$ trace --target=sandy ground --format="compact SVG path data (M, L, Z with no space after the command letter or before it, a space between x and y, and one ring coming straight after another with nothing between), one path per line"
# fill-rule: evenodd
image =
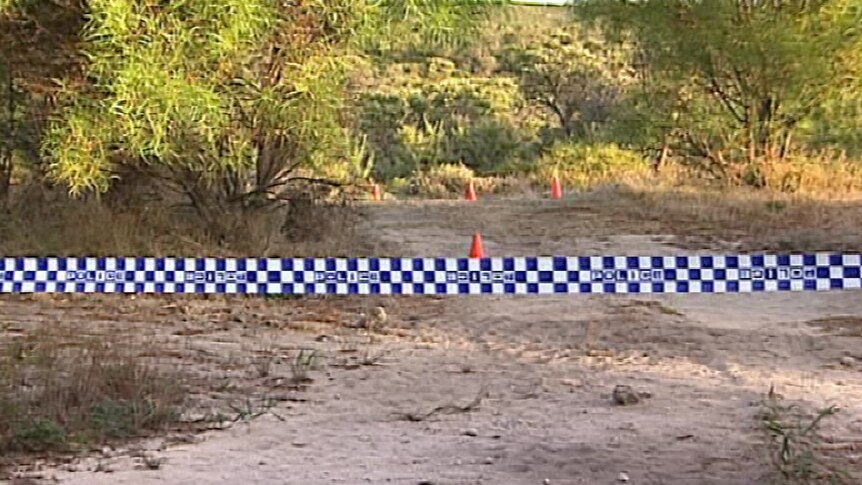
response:
M614 484L627 477L630 484L757 484L770 469L757 416L760 401L771 385L786 398L813 409L836 403L842 411L828 422L824 434L841 446L844 470L857 474L862 468L862 296L852 292L814 294L633 296L476 297L291 300L122 299L103 296L84 305L80 299L15 298L3 301L0 312L23 329L41 321L78 322L82 327L147 332L164 352L172 349L259 400L272 395L277 405L257 419L197 435L161 438L52 466L38 466L27 473L48 481L69 484L228 483L297 484ZM472 233L482 230L489 255L679 254L692 249L680 236L626 232L627 222L610 220L573 202L491 201L473 205L458 203L389 204L370 209L366 230L390 255L461 256L467 253ZM278 379L290 374L290 362L302 348L316 349L321 357L306 390L287 389ZM349 327L360 313L381 304L391 317L385 328L373 333ZM610 395L618 383L650 395L631 407L614 405ZM266 378L253 370L261 354L273 359ZM734 248L734 241L713 241L702 250ZM219 395L198 396L202 403L219 403ZM144 454L160 466L141 466Z

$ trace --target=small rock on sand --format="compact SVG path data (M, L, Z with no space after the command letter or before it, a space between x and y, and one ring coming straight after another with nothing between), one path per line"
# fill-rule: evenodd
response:
M612 396L615 403L623 406L636 404L640 402L640 397L629 385L618 385L614 388Z

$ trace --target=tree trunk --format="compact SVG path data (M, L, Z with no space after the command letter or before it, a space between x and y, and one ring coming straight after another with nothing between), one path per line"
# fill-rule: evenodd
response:
M665 163L670 153L670 147L669 136L666 135L663 140L662 146L658 157L654 165L654 171L659 172L661 168Z
M781 148L780 156L780 160L782 161L786 160L790 150L792 142L792 131L788 130L784 133L784 139Z
M544 103L557 117L567 139L572 137L574 133L574 129L571 117L567 112L564 107L559 105L554 101L550 99L546 99Z
M14 82L11 69L7 67L6 72L6 93L7 97L6 114L6 121L3 133L4 139L0 145L0 209L6 209L8 206L13 164L13 150L15 131L15 115Z
M223 187L213 187L208 185L199 174L187 169L172 170L172 179L177 183L211 236L218 241L225 241L229 235L227 221L231 215L225 205Z

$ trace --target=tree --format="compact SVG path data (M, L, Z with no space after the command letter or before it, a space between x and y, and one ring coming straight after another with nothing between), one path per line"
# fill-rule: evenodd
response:
M665 133L672 133L674 146L685 154L704 160L708 169L720 176L731 176L730 167L740 162L753 165L784 159L793 145L793 135L818 107L848 89L858 92L862 59L862 7L857 0L787 0L775 1L741 0L665 0L646 2L595 0L577 5L576 11L584 20L599 21L619 35L634 34L645 70L657 95L672 96L675 101L662 103Z
M218 0L211 2L171 2L164 4L118 0L99 0L90 3L91 18L84 30L88 85L66 91L63 107L47 134L44 145L54 179L67 183L75 194L90 190L104 193L113 179L134 169L179 185L206 222L216 225L227 204L237 203L248 189L246 176L254 166L266 173L271 147L280 142L262 131L269 124L288 121L299 102L289 99L301 97L292 85L302 81L301 64L284 83L277 82L293 52L283 54L261 48L272 33L273 17L294 12L279 12L260 2ZM267 73L267 61L283 55L283 63ZM307 91L301 94L310 97L317 93ZM301 40L300 31L291 40Z
M12 141L14 139L16 130L16 95L11 70L5 64L0 64L0 76L3 82L3 95L0 99L4 101L4 118L2 128L0 132L0 208L5 208L8 201L13 165L13 157L14 145Z
M413 172L440 164L461 163L472 169L485 173L516 158L525 151L528 141L525 131L516 126L516 113L522 102L517 83L511 78L471 76L460 70L448 59L432 58L425 63L393 64L385 71L385 80L363 95L358 128L367 137L375 162L375 174L383 179L409 176Z
M155 2L140 0L89 0L89 19L83 30L86 83L66 90L62 107L48 131L42 146L54 179L67 184L73 193L105 192L116 178L135 172L171 183L187 196L202 218L214 227L233 208L253 208L284 197L292 182L308 180L310 173L344 172L343 165L355 162L346 122L347 74L363 57L366 49L384 44L379 33L395 34L410 30L418 41L444 42L461 36L459 24L474 25L472 17L498 2L487 0L473 2L316 0L285 2L274 0L191 0L175 2Z
M850 156L856 158L862 156L862 90L848 90L840 97L831 100L816 108L811 119L801 125L801 134L804 138L813 148L834 151L836 148Z
M32 0L8 0L0 3L0 207L6 205L14 166L22 165L34 169L40 169L39 146L44 128L55 101L55 95L59 88L54 79L65 77L75 79L75 68L81 64L76 47L76 36L84 21L82 11L75 0L55 0L51 3Z
M443 48L462 48L472 40L492 13L502 11L501 7L508 4L508 0L380 0L374 3L367 0L360 0L353 3L363 5L367 27L371 27L364 38L366 48L380 54L403 50L412 50L427 55Z
M629 49L606 41L598 29L585 29L578 25L571 25L526 46L513 45L504 50L502 54L504 68L518 76L525 99L543 108L555 119L566 138L592 139L611 121L615 110L625 97L626 90L634 81Z

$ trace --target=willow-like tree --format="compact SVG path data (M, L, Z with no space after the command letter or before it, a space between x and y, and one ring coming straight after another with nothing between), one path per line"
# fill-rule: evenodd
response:
M297 3L274 0L186 0L166 2L139 0L88 0L89 20L83 31L87 84L67 91L63 104L44 140L43 152L50 163L51 175L77 193L107 191L113 180L136 171L178 186L208 223L217 226L224 213L238 207L252 207L284 196L290 184L311 174L332 178L349 178L367 170L358 157L351 157L355 146L345 127L348 73L372 48L375 53L415 43L455 43L469 34L496 0L436 1L305 0Z
M730 176L729 169L736 164L758 165L786 157L793 145L793 136L818 107L851 91L859 93L862 68L862 6L857 0L788 0L770 1L748 0L660 0L645 2L611 0L593 0L579 5L576 10L583 18L601 22L611 33L634 34L639 47L644 74L645 98L652 109L662 109L661 113L651 115L652 121L661 120L672 139L668 141L684 154L704 161L708 169L720 176Z
M75 0L56 0L52 2L41 2L34 0L0 0L0 209L9 201L8 195L14 167L25 166L29 169L39 168L40 158L40 143L43 129L53 106L53 95L58 89L53 79L67 77L79 63L75 46L77 33L83 23L83 15Z

